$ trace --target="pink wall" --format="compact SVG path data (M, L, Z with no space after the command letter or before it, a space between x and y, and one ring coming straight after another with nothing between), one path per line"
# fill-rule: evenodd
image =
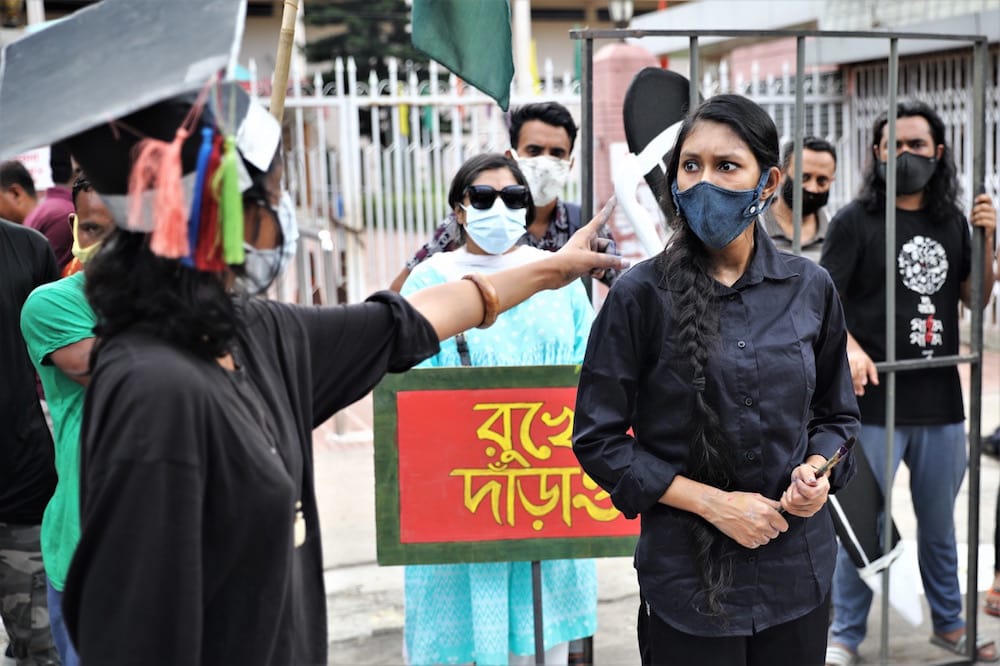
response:
M625 141L622 113L622 105L626 90L637 72L647 66L659 66L656 58L644 48L623 42L612 42L595 51L593 63L593 79L594 101L593 115L594 131L594 168L595 212L613 195L613 185L610 173L609 144Z
M789 71L789 76L794 77L796 62L796 40L792 38L763 42L743 47L734 48L726 57L729 67L730 85L735 84L741 74L744 81L749 81L752 77L752 65L756 60L759 70L758 75L759 79L766 79L769 75L780 79L783 75L783 67L787 64ZM833 65L820 67L818 71L833 71L837 67ZM806 72L811 73L815 68L806 67Z

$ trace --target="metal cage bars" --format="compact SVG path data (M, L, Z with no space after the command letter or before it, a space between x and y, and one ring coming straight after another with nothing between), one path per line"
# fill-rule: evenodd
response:
M650 36L681 36L689 39L691 93L690 108L696 108L699 98L699 37L796 38L795 179L801 183L802 132L804 123L805 38L852 38L889 40L887 109L896 109L899 66L898 44L900 39L933 40L972 45L973 53L972 114L973 188L976 193L985 191L985 89L988 45L985 36L924 33L802 30L604 30L571 30L570 39L583 40L583 74L581 82L581 109L582 213L585 220L593 216L593 40L640 38ZM970 363L969 441L968 572L966 595L966 633L973 638L966 641L966 659L957 663L970 664L975 661L976 649L978 598L977 585L978 570L980 461L983 320L981 307L971 307L970 353L929 359L896 360L895 343L895 300L886 296L886 361L875 365L886 377L886 410L887 452L883 531L885 552L892 550L892 508L893 448L895 421L895 381L897 372ZM886 285L894 284L896 268L895 245L895 208L893 194L897 176L895 160L888 160L886 179ZM971 303L982 303L983 264L974 258L983 256L984 231L975 227L972 246ZM889 572L887 568L882 578L880 661L888 665L889 611ZM797 188L793 198L793 209L795 222L794 249L800 250L801 208L801 189ZM895 113L889 113L888 146L894 146L896 139Z

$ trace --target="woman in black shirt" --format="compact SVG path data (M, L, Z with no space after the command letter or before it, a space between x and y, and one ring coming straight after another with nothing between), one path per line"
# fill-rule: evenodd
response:
M741 96L721 95L707 100L685 121L670 157L661 204L676 229L664 252L624 274L610 292L592 330L578 390L573 447L585 471L610 493L615 504L628 518L643 517L635 558L641 593L639 639L643 663L822 664L824 656L828 601L836 550L834 530L826 511L827 494L847 482L853 470L850 460L817 478L816 470L858 431L858 415L845 354L846 336L842 311L830 277L811 261L778 251L756 220L779 183L778 138L773 122L759 106Z

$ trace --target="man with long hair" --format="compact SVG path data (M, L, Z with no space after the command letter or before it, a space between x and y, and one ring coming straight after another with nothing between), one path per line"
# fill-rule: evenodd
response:
M890 286L896 302L896 357L901 360L954 355L959 352L959 300L969 307L985 307L994 278L993 255L996 213L988 194L976 196L968 219L961 209L956 169L941 119L929 106L918 102L903 102L896 109L896 147L888 146L886 113L874 123L872 153L860 195L833 218L820 261L833 278L843 303L848 329L848 357L862 420L860 444L880 485L885 488L886 450L886 399L875 364L886 359L886 288L885 279L886 161L895 155L897 177L895 190L896 256L895 284ZM955 537L954 506L967 461L962 390L956 366L910 370L896 386L893 470L904 460L910 470L910 486L918 527L918 560L933 623L931 642L961 655L966 649ZM858 647L864 638L872 592L860 578L845 549L840 549L833 591L834 619L826 662L830 664L854 664L858 658ZM984 262L983 303L971 303L971 266L974 259ZM985 253L973 258L969 223L985 231ZM977 641L978 661L996 661L1000 658L992 641Z

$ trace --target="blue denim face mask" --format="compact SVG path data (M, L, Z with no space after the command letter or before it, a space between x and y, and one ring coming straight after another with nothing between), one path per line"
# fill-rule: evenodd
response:
M761 176L756 188L752 190L727 190L704 180L683 191L679 191L676 180L670 185L675 207L685 219L691 229L705 245L712 249L718 250L725 247L744 231L755 218L766 210L770 202L761 200L762 191L768 180L769 172L765 171Z

